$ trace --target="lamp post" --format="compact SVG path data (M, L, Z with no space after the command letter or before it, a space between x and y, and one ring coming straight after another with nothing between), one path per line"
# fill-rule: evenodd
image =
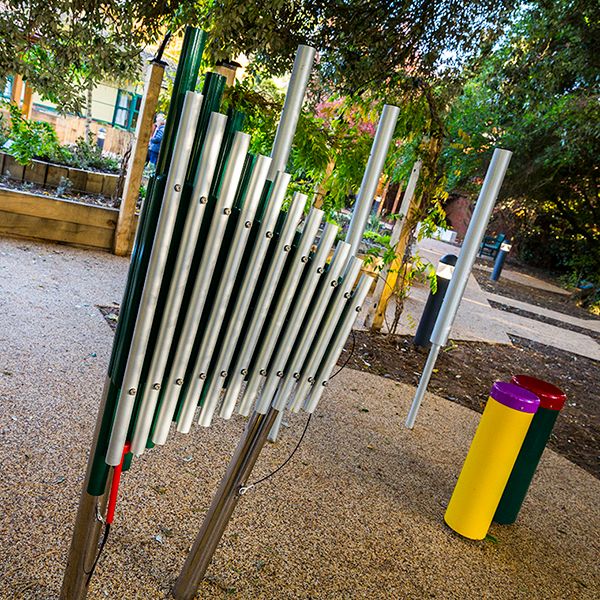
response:
M505 240L501 245L495 260L493 270L490 276L490 280L494 281L498 281L502 272L506 259L512 247L508 240Z
M415 335L413 343L417 346L426 347L430 345L430 337L434 327L448 289L458 257L451 254L447 254L440 259L438 267L436 271L436 293L430 292Z

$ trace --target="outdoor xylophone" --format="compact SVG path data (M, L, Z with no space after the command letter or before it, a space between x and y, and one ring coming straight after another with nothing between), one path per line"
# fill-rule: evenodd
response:
M228 420L235 412L251 418L172 594L177 598L193 597L270 430L283 410L314 412L372 283L372 278L361 274L362 261L356 255L398 116L397 107L384 107L346 241L335 242L339 228L324 221L324 212L309 205L306 195L295 192L288 204L290 175L284 172L315 53L307 46L299 49L271 157L249 155L250 137L241 131L244 116L235 111L219 113L225 78L213 73L206 74L202 94L194 92L205 37L202 31L187 29L156 173L151 182L140 220L88 468L75 527L61 598L71 600L85 597L95 558L107 501L111 521L116 499L115 483L134 457L167 441L170 435L190 432L195 421L208 428L217 415Z

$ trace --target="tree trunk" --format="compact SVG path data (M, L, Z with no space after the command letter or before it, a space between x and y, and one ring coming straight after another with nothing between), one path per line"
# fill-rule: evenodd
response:
M91 142L92 106L93 84L91 80L87 82L86 99L85 131L84 138L87 143Z

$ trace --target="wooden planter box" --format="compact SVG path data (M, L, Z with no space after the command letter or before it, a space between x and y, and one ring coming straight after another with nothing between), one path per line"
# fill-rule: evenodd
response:
M112 251L114 234L119 212L116 209L90 205L68 200L37 195L19 191L0 189L0 234L60 242Z
M27 182L32 182L44 187L59 187L62 178L67 179L71 182L71 189L78 192L103 195L111 198L115 193L118 181L119 175L73 168L37 160L33 160L31 164L26 166L19 165L10 155L0 152L0 172L10 179Z

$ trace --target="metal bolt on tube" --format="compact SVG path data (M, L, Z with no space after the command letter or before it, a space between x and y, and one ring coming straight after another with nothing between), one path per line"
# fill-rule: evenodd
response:
M237 223L235 232L231 241L231 249L227 257L219 287L215 296L210 314L207 321L211 324L202 341L193 370L193 378L187 393L193 398L199 398L206 380L200 377L208 372L213 355L233 290L238 272L250 233L250 229L245 226L246 222L252 222L262 196L267 173L271 158L259 155L248 189L244 204ZM188 433L192 423L195 410L190 410L185 414L180 415L177 426L177 430L182 433Z
M295 395L290 407L293 412L298 412L314 381L315 376L327 349L327 344L334 332L348 298L352 293L356 281L360 273L363 263L361 259L351 256L344 274L344 278L336 293L331 299L326 314L318 331L312 342L311 349L301 370Z
M313 318L306 323L301 335L294 342L294 350L286 366L287 372L277 388L272 406L280 412L269 433L268 440L274 444L277 440L282 421L283 412L290 402L293 390L299 378L302 367L313 344L313 340L321 324L321 319ZM350 245L345 242L339 242L337 246L328 269L322 276L321 286L317 289L316 296L311 301L311 311L313 315L320 315L324 314L342 275L343 269L349 259ZM268 393L269 380L268 380L262 393Z
M270 406L279 384L281 383L290 354L297 341L301 326L314 299L314 294L321 276L321 272L326 264L329 252L335 240L338 230L337 226L327 222L320 240L318 248L310 264L308 274L305 278L302 286L298 293L299 299L292 313L287 316L288 322L284 330L277 333L278 345L275 353L269 363L269 372L260 395L256 410L260 413L264 413ZM311 316L316 315L321 315L311 310Z
M262 378L262 373L265 373L283 325L287 313L292 301L296 294L305 263L324 215L323 211L313 208L305 222L300 240L293 257L293 261L285 278L282 289L274 307L271 320L268 324L264 323L274 299L266 297L264 303L258 305L258 309L255 313L255 319L263 322L261 335L264 331L265 336L262 345L257 348L257 344L253 342L246 347L245 362L241 365L248 369L251 356L256 355L255 366L244 392L239 410L240 414L248 416L257 396ZM256 409L262 413L267 411Z
M248 363L252 357L252 353L259 339L266 316L265 306L268 308L272 300L281 277L283 269L289 255L287 248L291 246L299 224L307 199L306 195L296 192L290 208L265 279L265 283L256 304L256 308L253 319L243 341L242 349L229 371L231 373L221 411L221 416L229 414L235 407L245 376L242 371L248 368ZM205 421L202 413L200 425ZM260 317L257 311L262 309Z
M277 173L285 171L302 106L316 52L314 48L300 44L297 51L279 124L277 130L271 154L272 161L268 176L269 181L273 181Z
M385 161L399 115L399 108L391 105L385 105L383 109L364 174L359 192L357 196L350 225L347 233L346 240L351 246L351 250L353 254L357 253L365 230L381 174L385 165Z
M169 376L165 388L165 395L156 422L156 427L152 437L154 443L160 445L164 444L168 436L170 426L182 386L177 384L178 379L184 380L191 353L196 336L226 227L230 217L225 210L233 207L249 144L250 138L248 134L237 132L234 138L227 167L219 193L205 243L205 249L199 266L179 341Z
M197 168L194 186L181 238L169 290L151 363L146 380L147 384L143 394L142 403L135 427L131 448L131 452L138 457L144 452L151 427L172 342L199 234L205 211L206 202L215 173L220 148L226 127L227 117L219 113L212 113L208 126L204 148Z
M320 319L311 319L307 324L298 340L296 341L294 351L290 359L288 371L282 383L279 387L274 403L277 410L283 411L286 407L303 365L313 344L313 340L321 323ZM345 242L339 242L334 253L328 270L323 276L323 281L312 306L312 312L316 315L324 314L343 274L344 268L349 264L350 256L350 246Z
M293 389L297 381L296 377L299 373L310 350L316 333L321 323L320 319L316 318L310 320L299 338L294 342L294 350L289 362L288 371L278 389L273 405L277 410L282 411L286 408ZM311 308L314 315L320 315L324 314L331 298L343 273L343 269L349 259L350 245L344 242L339 242L335 251L328 270L322 276L323 281L315 299L313 299Z
M120 464L135 400L135 393L123 393L124 390L135 390L140 377L168 254L173 230L181 196L181 188L183 184L195 133L195 126L202 102L202 96L193 92L187 92L174 150L172 163L167 179L166 188L142 294L138 316L135 326L124 375L106 457L106 464L113 466Z
M432 346L406 421L406 427L412 429L435 365L441 347L447 343L448 337L465 289L479 248L490 218L512 155L511 151L500 149L495 149L474 211L471 219L447 293L430 339Z

